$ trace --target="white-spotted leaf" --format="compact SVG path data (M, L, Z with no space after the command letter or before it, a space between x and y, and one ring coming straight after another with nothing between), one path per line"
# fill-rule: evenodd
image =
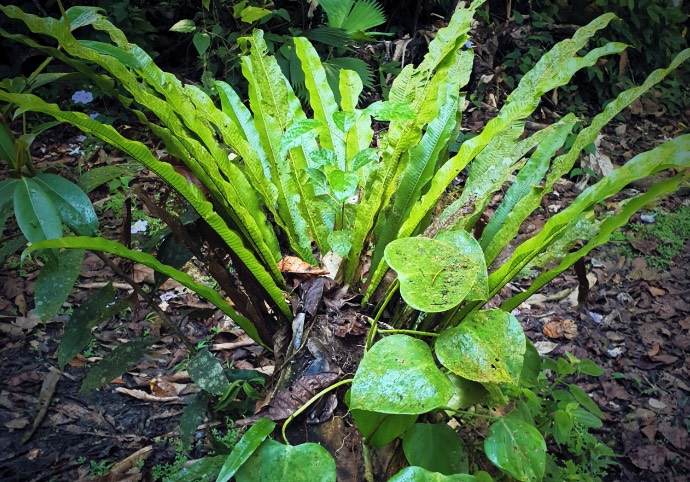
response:
M476 256L471 256L454 246L434 239L416 237L399 239L390 243L385 249L384 256L389 266L397 272L403 299L412 307L418 310L428 312L440 312L445 311L459 304L469 293L475 285L479 268L479 261Z
M351 390L351 401L350 408L390 414L422 414L446 404L453 395L453 387L447 376L439 370L434 361L430 348L425 342L406 335L399 334L386 337L374 345L365 355L355 375Z
M463 378L483 383L510 383L516 385L519 380L526 348L526 340L523 330L516 318L511 314L502 310L495 309L475 312L470 315L459 326L443 331L437 339L435 347L437 356L442 365Z

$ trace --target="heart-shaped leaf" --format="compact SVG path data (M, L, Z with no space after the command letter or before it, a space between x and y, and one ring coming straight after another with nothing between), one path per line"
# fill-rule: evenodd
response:
M532 481L541 480L545 472L546 456L546 445L543 437L539 431L532 425L516 418L511 416L500 418L490 426L488 436L484 442L484 451L488 458L498 467L511 476L521 481Z
M271 440L266 440L239 469L236 474L236 482L271 481L314 482L331 482L336 480L336 469L334 460L323 446L313 443L307 443L295 446L287 446Z
M476 239L465 230L454 230L452 231L443 231L438 234L435 239L455 247L459 251L473 258L477 263L477 275L472 287L466 298L469 300L486 300L488 297L488 276L486 264L483 251Z
M403 299L412 307L418 310L428 312L440 312L445 311L459 304L467 295L475 284L479 267L479 259L464 253L456 247L434 239L415 237L398 239L388 244L384 252L384 257L389 266L397 272Z
M421 467L429 471L449 475L468 472L469 467L468 456L458 435L452 428L445 424L439 423L434 424L426 423L417 423L408 430L403 439L403 448L406 459L411 465Z
M391 414L422 414L447 403L453 395L453 387L447 376L439 370L435 363L429 346L422 341L406 335L391 335L378 342L365 355L355 375L351 390L351 408Z
M420 467L412 466L402 470L392 477L388 482L479 482L478 478L472 475L466 474L460 474L446 475L439 473L426 470Z
M470 314L459 326L443 331L437 339L435 347L437 356L442 365L464 378L483 383L505 383L518 384L526 346L526 339L521 326L514 315L499 309L481 311Z

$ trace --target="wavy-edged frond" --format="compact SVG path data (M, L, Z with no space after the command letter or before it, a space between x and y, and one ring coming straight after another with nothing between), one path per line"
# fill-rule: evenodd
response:
M48 104L35 96L27 94L13 94L0 90L0 99L18 105L23 109L47 114L57 119L74 125L85 132L92 134L136 159L171 185L180 195L186 199L199 214L229 246L241 261L252 273L258 282L264 289L274 305L286 316L290 316L290 311L280 289L269 272L245 246L241 237L227 226L226 222L221 218L197 187L190 183L169 164L157 160L144 144L124 138L112 127L91 119L86 114L63 111L53 104Z
M236 312L216 291L205 285L195 282L191 276L168 265L162 263L150 254L128 249L120 243L102 238L94 237L79 236L62 238L44 241L34 244L26 249L22 255L24 257L36 250L57 248L82 249L105 252L140 263L173 279L206 299L226 314L245 331L249 337L265 347L270 349L261 338L255 326L250 320Z

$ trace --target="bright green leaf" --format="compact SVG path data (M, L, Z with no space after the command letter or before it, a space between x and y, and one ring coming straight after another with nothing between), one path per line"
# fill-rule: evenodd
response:
M384 256L387 263L397 272L400 283L400 289L403 299L412 307L418 310L428 312L440 312L448 310L461 302L474 286L479 268L479 260L466 254L454 246L429 238L416 237L399 239L390 243L385 249Z
M350 172L344 172L337 169L333 169L328 172L327 175L328 180L333 196L341 203L345 201L356 194L359 181L359 177L356 173Z
M351 408L391 414L422 414L446 404L453 396L453 387L447 376L437 368L429 346L422 341L406 335L393 335L380 340L366 353L356 372L351 390Z
M489 428L488 436L484 442L484 452L491 461L503 471L520 481L540 481L545 473L546 455L546 444L540 432L532 425L513 417L507 416L496 421Z
M196 30L196 26L194 21L190 19L184 19L175 23L169 30L172 32L188 33Z
M266 440L239 469L236 474L236 482L273 481L312 482L336 482L336 469L334 460L323 446L313 443L307 443L295 446L287 446L271 440Z
M393 476L388 482L479 482L478 478L472 475L466 474L461 474L445 475L440 473L432 472L420 467L412 466L411 467L407 467Z
M227 482L230 478L234 476L239 469L256 450L267 437L271 434L274 429L276 424L270 418L264 417L256 421L235 446L230 454L227 458L216 481L217 482Z
M441 364L453 372L465 378L483 383L510 383L516 385L519 380L526 348L526 339L521 326L513 315L499 309L475 312L470 315L458 326L443 331L437 339L435 347L437 356Z
M247 23L252 23L272 14L272 11L267 9L251 6L247 6L241 11L240 16L241 21Z

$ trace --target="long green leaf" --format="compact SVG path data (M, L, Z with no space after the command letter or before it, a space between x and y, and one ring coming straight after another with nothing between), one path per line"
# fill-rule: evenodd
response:
M636 156L627 163L581 193L567 208L550 218L539 233L518 246L509 260L489 277L490 296L496 294L503 286L517 275L533 258L546 249L574 223L580 218L581 214L597 203L618 192L625 186L630 183L663 170L675 168L690 168L690 133L667 142L650 151L645 152Z
M538 138L538 147L522 169L518 173L514 182L506 193L499 207L493 215L482 233L480 244L484 250L486 262L490 264L503 246L515 237L522 222L539 205L529 204L523 200L530 199L529 195L534 192L540 193L542 189L540 185L550 165L550 161L558 150L563 144L576 122L575 116L570 114L557 123L533 135L532 138Z
M58 238L62 237L62 224L58 211L49 196L37 182L29 178L23 178L18 180L15 186L13 200L16 219L20 229L29 241L33 243L47 239Z
M611 43L591 51L584 57L573 57L599 29L604 28L612 19L614 15L603 15L577 31L573 39L564 40L542 57L535 67L524 76L516 89L510 96L496 118L490 121L481 134L463 143L458 154L445 163L438 171L432 180L429 190L414 207L408 219L399 231L399 237L409 236L417 227L426 214L436 203L443 191L467 164L497 135L508 128L515 122L525 118L532 113L537 106L542 95L551 90L566 83L579 69L593 65L602 56L624 51L625 45L618 43ZM473 206L468 205L456 206L444 215L452 221L456 214ZM452 222L446 226L452 228Z
M309 94L310 105L314 112L314 118L329 128L320 137L322 147L334 151L338 159L338 168L345 171L345 148L342 137L339 136L332 117L338 110L332 90L327 80L325 71L317 52L306 38L293 38L297 55L300 60L305 78L305 84Z
M61 111L57 106L46 103L32 95L10 94L0 90L0 99L15 103L33 111L45 113L63 121L68 122L118 148L136 159L165 180L186 199L205 221L213 228L251 272L259 283L266 291L272 301L285 316L290 316L290 311L280 289L272 277L250 251L244 245L241 238L227 226L225 222L216 212L197 187L190 183L169 164L157 160L144 144L126 139L111 127L91 119L85 114Z
M227 315L245 331L252 339L265 346L252 322L238 313L214 290L205 285L196 282L188 274L161 263L152 255L128 249L120 243L102 238L82 237L68 237L49 240L34 244L26 249L22 255L23 258L32 252L40 249L53 248L85 249L104 252L132 260L164 274L203 297Z
M317 149L316 141L306 141L300 146L290 150L286 160L281 155L281 137L292 123L306 118L298 100L281 71L275 57L269 55L262 32L257 30L251 38L251 54L242 58L242 72L249 82L249 93L250 105L254 115L254 122L264 149L271 164L272 173L279 194L278 205L279 212L284 220L290 219L294 229L295 243L292 247L304 261L316 263L311 252L310 232L320 250L325 253L328 249L327 239L328 231L313 202L315 196L312 185L307 181L304 171L308 166L307 161L309 153Z
M620 227L626 225L633 214L655 200L675 192L679 186L679 182L684 176L678 175L668 180L655 184L644 194L637 196L626 202L621 211L608 217L599 224L596 236L590 239L586 245L579 249L564 256L558 266L543 273L535 279L527 290L505 301L500 307L504 310L511 311L530 296L571 266L579 259L585 256L593 249L608 242L613 232ZM577 229L579 225L574 225L572 229Z

